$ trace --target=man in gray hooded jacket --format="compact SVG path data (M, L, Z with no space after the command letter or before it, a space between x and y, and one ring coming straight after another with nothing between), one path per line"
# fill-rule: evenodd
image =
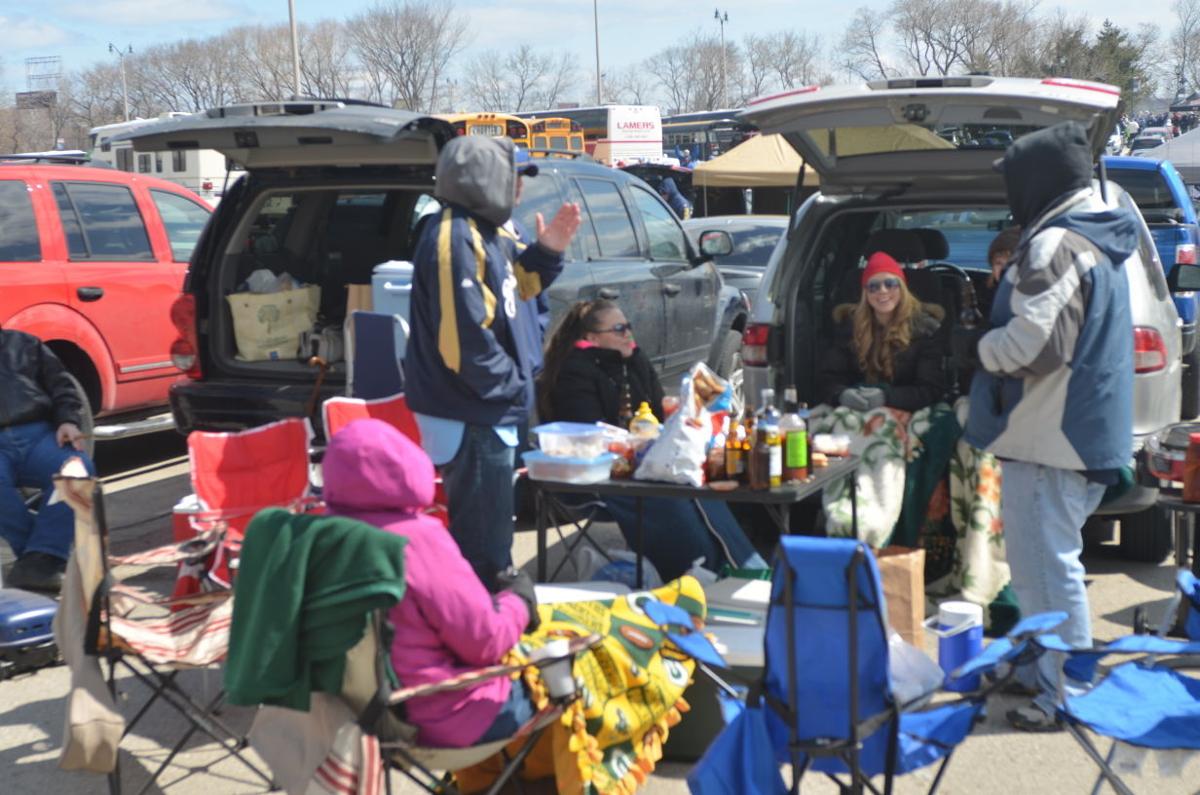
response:
M496 575L511 564L514 450L518 440L518 426L528 420L534 396L533 366L540 360L541 331L533 299L562 272L562 255L580 225L581 213L577 204L564 203L549 224L537 215L536 242L518 251L502 227L510 219L516 195L518 168L512 141L466 135L448 143L436 165L435 197L444 205L434 222L427 224L415 248L409 335L405 364L406 396L421 429L423 447L441 471L448 503L451 533L485 585L496 587Z
M1093 185L1093 159L1087 129L1071 121L1020 138L1008 150L1001 164L1013 221L1023 228L1011 260L998 285L991 312L991 329L959 358L977 354L977 370L971 388L965 441L1002 459L1002 512L1007 556L1018 604L1025 615L1064 610L1069 618L1056 632L1075 647L1091 646L1090 616L1083 569L1081 527L1131 458L1133 427L1133 329L1125 262L1137 248L1137 219L1127 209L1105 203ZM1039 663L1037 681L1040 692L1033 705L1009 712L1009 721L1020 730L1053 730L1056 726L1053 704L1061 661L1048 653ZM957 348L965 336L956 335Z

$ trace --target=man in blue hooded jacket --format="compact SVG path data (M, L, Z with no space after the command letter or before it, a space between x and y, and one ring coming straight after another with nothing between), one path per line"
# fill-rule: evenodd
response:
M1137 250L1137 219L1128 210L1105 203L1092 181L1093 161L1086 127L1069 121L1023 137L1010 146L1000 165L1014 222L1024 229L1009 267L1000 280L992 307L991 330L983 334L974 350L964 348L965 335L955 336L961 359L977 354L977 371L971 387L966 442L998 455L1002 462L1002 518L1013 587L1023 614L1064 610L1070 618L1056 631L1076 648L1091 646L1090 616L1084 577L1081 528L1130 459L1133 431L1133 332L1125 261ZM1036 682L1039 692L1032 705L1008 712L1009 721L1017 728L1032 731L1056 729L1053 705L1061 659L1046 654L1038 665Z
M405 359L406 396L420 427L423 447L441 470L448 502L450 531L485 585L496 586L496 575L511 564L514 453L520 425L527 421L533 404L534 366L540 359L541 333L534 298L562 272L562 255L582 221L579 205L566 202L548 224L537 215L536 243L518 247L504 226L510 219L517 192L518 165L512 140L469 136L453 139L441 152L435 171L435 196L443 206L436 219L425 226L415 250L409 339Z

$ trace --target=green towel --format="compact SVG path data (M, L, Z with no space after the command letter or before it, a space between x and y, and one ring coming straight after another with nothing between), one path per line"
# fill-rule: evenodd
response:
M269 704L308 711L311 691L340 693L346 654L363 636L370 613L397 605L404 593L404 548L408 540L354 519L311 515L295 515L281 509L267 509L256 515L246 530L235 583L230 644L224 680L229 702L242 705Z

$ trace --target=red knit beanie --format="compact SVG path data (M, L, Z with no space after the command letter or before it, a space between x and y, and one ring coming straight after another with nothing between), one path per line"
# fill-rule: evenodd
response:
M861 285L865 288L869 280L875 276L886 273L894 275L906 284L907 283L904 271L896 260L885 252L877 251L869 257L866 267L862 272Z

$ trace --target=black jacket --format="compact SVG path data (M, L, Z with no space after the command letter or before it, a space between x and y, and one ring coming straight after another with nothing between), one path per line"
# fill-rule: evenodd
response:
M648 358L638 348L629 359L623 359L619 351L596 347L572 348L562 365L555 383L550 386L549 402L554 416L542 420L585 422L603 421L618 426L622 386L626 379L629 381L632 411L636 411L641 402L648 402L656 417L662 420L663 389Z
M79 425L82 405L74 383L58 358L37 338L23 332L0 329L0 428L43 420L58 426L66 421Z
M943 353L940 339L937 335L944 313L940 306L923 304L914 321L912 341L908 348L897 354L891 383L885 387L885 406L912 412L933 404L942 396L946 386L943 369ZM834 318L837 323L833 342L823 356L818 384L822 402L838 406L840 392L851 387L869 385L859 366L853 342L852 304L835 307Z

